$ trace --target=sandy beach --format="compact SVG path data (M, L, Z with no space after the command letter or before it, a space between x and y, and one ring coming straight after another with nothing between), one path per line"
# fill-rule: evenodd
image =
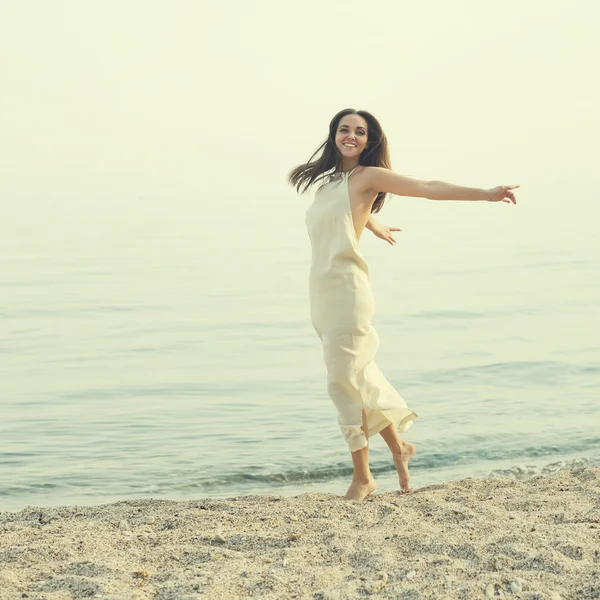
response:
M469 479L414 490L411 494L376 493L361 504L324 494L306 494L295 497L259 496L187 501L137 500L92 507L28 508L22 511L0 513L0 597L54 600L76 598L135 599L149 598L166 599L304 598L318 600L373 597L401 599L439 598L456 599L510 597L526 599L578 600L600 598L600 466L520 482L507 478Z

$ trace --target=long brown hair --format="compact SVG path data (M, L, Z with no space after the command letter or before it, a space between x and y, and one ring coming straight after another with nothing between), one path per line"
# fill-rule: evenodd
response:
M329 136L313 154L307 163L295 167L288 176L288 182L301 194L306 192L315 183L326 178L328 172L334 169L333 175L342 171L342 157L335 143L335 139L340 119L349 114L355 114L364 118L368 125L367 144L359 157L359 164L365 166L374 166L391 169L387 139L377 119L367 111L348 108L339 112L334 116L329 125ZM381 210L386 196L386 192L379 192L370 211L375 214Z

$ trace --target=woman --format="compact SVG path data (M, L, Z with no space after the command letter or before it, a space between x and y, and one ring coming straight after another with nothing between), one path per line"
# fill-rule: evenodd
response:
M346 109L336 114L330 124L328 138L308 161L292 170L288 181L304 194L315 182L321 184L305 217L312 248L312 260L309 280L311 321L322 342L328 377L328 393L338 411L338 421L352 456L354 474L345 498L360 501L377 488L368 464L368 438L379 432L391 450L402 492L409 492L408 462L415 453L415 446L402 440L398 434L407 430L418 417L385 378L374 361L379 339L371 324L374 308L368 266L358 250L358 243L365 227L391 244L396 243L392 232L400 230L377 224L371 215L381 210L387 193L438 200L462 200L516 203L512 190L520 186L499 186L488 190L460 186L438 181L424 181L400 175L391 171L387 141L378 121L369 112Z

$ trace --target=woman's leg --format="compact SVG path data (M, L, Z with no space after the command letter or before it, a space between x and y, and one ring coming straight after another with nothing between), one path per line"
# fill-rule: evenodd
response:
M379 432L386 443L391 450L395 467L399 476L401 492L409 492L410 477L408 467L408 463L414 454L416 450L415 446L411 443L403 441L400 437L395 426L391 424L387 427Z
M368 457L368 437L367 439L367 446L359 450L351 452L354 470L352 482L345 495L345 499L360 501L376 489L376 483L370 471ZM368 430L366 416L364 410L362 412L362 429L366 436Z

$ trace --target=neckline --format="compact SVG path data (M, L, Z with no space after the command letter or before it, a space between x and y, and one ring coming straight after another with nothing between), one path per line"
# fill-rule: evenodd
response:
M345 171L339 171L334 173L329 176L329 181L341 180L345 178L350 176L354 170L361 164L357 164L356 166L349 170Z

